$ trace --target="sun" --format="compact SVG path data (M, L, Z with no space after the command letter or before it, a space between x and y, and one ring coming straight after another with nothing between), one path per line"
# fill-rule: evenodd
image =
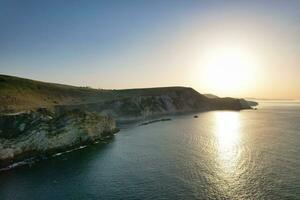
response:
M233 46L229 47L216 48L211 50L205 53L206 54L202 57L201 68L201 77L202 83L206 86L208 90L217 94L230 95L240 94L242 90L249 90L255 83L255 78L257 71L257 61L251 53L245 49L238 47Z

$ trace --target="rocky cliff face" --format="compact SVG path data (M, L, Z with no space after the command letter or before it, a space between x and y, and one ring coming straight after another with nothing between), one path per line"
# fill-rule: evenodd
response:
M138 120L161 115L166 115L183 113L204 111L213 110L233 110L250 109L251 107L239 99L229 98L210 99L191 88L179 87L172 87L170 88L159 88L145 89L142 91L135 90L131 91L126 91L127 95L120 94L118 98L112 100L99 103L92 103L62 106L56 106L56 109L71 110L75 109L91 111L111 116L118 121Z
M33 111L16 115L5 115L0 117L0 166L5 166L13 162L34 156L51 154L63 150L73 148L80 145L85 144L111 136L117 131L115 122L111 117L98 115L100 114L74 110L57 113L58 112L51 112L46 109L38 109L37 111Z

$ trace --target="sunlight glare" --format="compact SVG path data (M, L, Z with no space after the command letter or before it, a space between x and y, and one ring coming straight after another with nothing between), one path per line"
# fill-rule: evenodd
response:
M216 128L215 129L216 143L219 159L221 166L224 170L228 172L232 172L234 171L236 167L236 163L238 155L239 148L240 134L239 130L240 128L240 124L239 113L235 112L223 111L221 112L216 112L215 115L215 124Z
M204 84L208 89L210 91L218 94L219 93L236 94L242 91L251 89L254 85L257 78L258 70L258 63L256 58L247 50L240 47L232 46L227 46L219 48L215 48L208 50L202 58L201 65L202 72L200 72L202 84Z

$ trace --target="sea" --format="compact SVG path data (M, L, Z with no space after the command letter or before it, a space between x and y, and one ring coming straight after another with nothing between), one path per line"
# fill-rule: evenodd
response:
M181 199L185 200L192 199L250 199L257 200L261 199L280 200L285 199L289 200L300 199L300 103L295 101L261 101L256 110L228 111L213 111L173 116L168 120L143 125L139 122L124 124L120 124L120 131L112 139L67 153L62 153L50 158L37 162L29 162L28 164L0 172L0 200L53 200L118 199L127 200L168 199L172 200Z

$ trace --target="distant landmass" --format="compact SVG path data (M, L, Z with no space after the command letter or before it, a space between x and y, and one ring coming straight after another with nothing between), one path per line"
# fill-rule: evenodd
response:
M142 120L167 115L205 111L214 110L234 110L251 109L252 104L243 99L227 98L212 98L201 94L191 88L185 87L169 87L136 89L114 90L94 89L86 87L78 87L66 85L36 81L27 79L4 75L0 75L0 166L3 167L11 166L14 162L39 156L48 156L63 151L78 147L111 137L118 131L116 123L137 120Z
M258 103L254 101L252 101L249 99L240 99L240 102L246 106L248 105L252 107L258 106ZM214 99L221 98L217 96L212 94L204 94L207 98Z

